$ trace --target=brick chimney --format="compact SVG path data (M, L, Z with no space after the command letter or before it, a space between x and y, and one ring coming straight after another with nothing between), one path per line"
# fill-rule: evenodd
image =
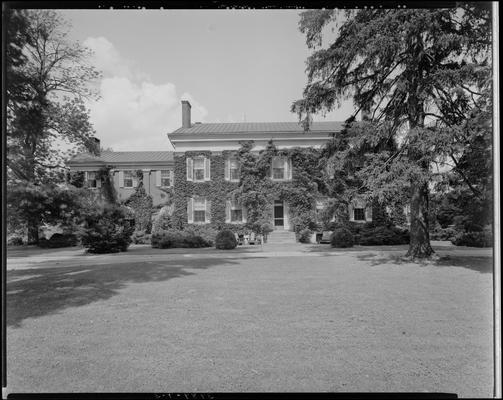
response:
M190 128L191 126L191 105L189 101L183 100L182 101L182 128Z

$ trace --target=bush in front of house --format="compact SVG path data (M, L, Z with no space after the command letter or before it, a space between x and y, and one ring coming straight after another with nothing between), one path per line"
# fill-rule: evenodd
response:
M354 244L354 238L352 232L348 228L344 227L339 228L335 229L331 236L331 247L339 248L343 248L352 247Z
M114 205L106 205L101 208L97 209L85 216L84 226L81 235L81 241L83 246L91 253L114 253L123 251L127 251L127 249L132 240L131 237L134 230L133 225L127 217L127 211L122 207Z
M131 239L134 244L151 244L151 234L145 232L145 230L135 230L132 235Z
M13 246L20 246L24 244L23 239L22 237L18 236L14 236L10 238L9 238L7 242L8 245Z
M78 237L74 234L70 233L66 234L58 233L54 233L48 240L44 238L39 239L38 246L42 248L58 248L76 246L78 243Z
M302 229L298 234L298 241L301 243L310 243L313 232L309 229Z
M449 241L454 239L455 237L459 232L457 229L451 227L443 228L439 225L438 225L430 233L430 240Z
M224 249L224 250L237 248L236 247L237 245L237 241L235 236L233 232L229 230L223 230L219 232L218 233L216 237L215 244L215 245L217 249Z
M163 249L170 248L194 248L211 247L212 244L201 236L195 235L191 232L182 230L170 229L168 230L162 230L151 235L151 244L153 248L159 248Z
M452 243L457 246L482 247L492 247L494 242L493 241L493 236L492 231L488 229L484 229L483 231L467 232L460 232L453 238L451 240Z
M209 243L209 247L213 246L215 242L218 231L210 226L202 225L189 225L183 230L193 236L198 236L202 238L205 242ZM206 247L205 245L201 247Z
M360 230L358 244L367 246L372 245L395 245L408 244L410 241L410 235L408 230L392 226L378 226L370 227L372 226L364 227Z

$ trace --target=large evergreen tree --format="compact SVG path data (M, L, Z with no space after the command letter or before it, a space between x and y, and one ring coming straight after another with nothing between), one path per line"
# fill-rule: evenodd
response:
M298 112L302 121L308 126L311 115L320 111L330 111L344 99L352 97L358 113L364 110L370 120L352 123L348 130L349 149L363 149L366 158L358 175L371 195L382 200L404 195L409 199L411 215L411 239L408 257L429 257L434 252L429 243L428 210L429 191L435 164L443 166L453 164L455 172L470 186L476 189L465 169L458 166L468 159L467 150L480 137L491 137L491 42L491 12L484 3L467 3L451 9L333 10L307 11L301 14L300 29L306 36L307 44L314 51L307 61L308 83L304 91L303 98L292 105L292 111ZM325 47L323 40L330 26L334 27L335 40ZM340 163L341 154L333 152L326 163Z

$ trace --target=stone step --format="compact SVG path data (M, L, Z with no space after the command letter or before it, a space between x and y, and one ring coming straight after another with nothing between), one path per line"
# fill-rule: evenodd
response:
M280 244L295 243L296 241L295 233L290 231L286 231L282 230L284 231L274 231L269 234L267 239L267 243L270 244Z

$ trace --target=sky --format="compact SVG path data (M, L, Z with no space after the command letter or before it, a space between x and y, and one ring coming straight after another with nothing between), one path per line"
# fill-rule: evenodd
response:
M70 23L69 40L77 41L93 50L92 64L103 73L101 80L96 83L101 98L88 103L92 122L103 147L111 147L114 151L172 150L166 135L181 126L181 100L189 100L192 106L192 122L250 122L297 121L297 115L290 112L291 103L300 98L306 82L305 63L310 52L305 43L304 35L298 30L299 10L59 10ZM345 101L341 108L326 115L315 116L313 120L346 120L353 111L352 101Z

